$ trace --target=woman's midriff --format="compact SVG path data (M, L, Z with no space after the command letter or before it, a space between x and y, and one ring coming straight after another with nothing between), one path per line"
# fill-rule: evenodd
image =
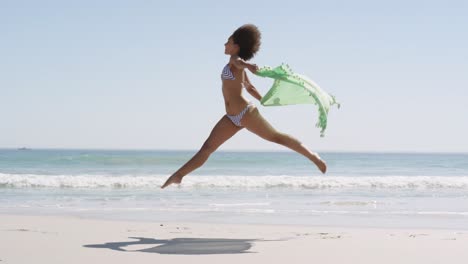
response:
M236 115L242 111L247 105L249 101L242 95L242 84L231 80L229 84L228 81L223 81L223 85L222 88L225 105L226 113L229 115Z

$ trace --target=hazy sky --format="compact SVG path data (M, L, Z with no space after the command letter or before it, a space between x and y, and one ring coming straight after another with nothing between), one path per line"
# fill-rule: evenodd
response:
M246 23L255 23L262 32L262 48L253 61L258 64L274 66L286 61L296 72L307 75L342 103L341 109L331 108L326 136L322 139L316 126L317 112L315 105L264 107L257 103L262 114L279 130L294 135L315 151L405 151L468 152L468 1L458 1L254 1L46 1L0 1L0 147L63 148L198 149L204 141L215 124L225 113L221 90L220 72L229 58L223 53L225 40L238 27ZM242 131L220 148L250 150L283 149L246 131ZM251 79L261 93L265 94L272 82L252 75Z

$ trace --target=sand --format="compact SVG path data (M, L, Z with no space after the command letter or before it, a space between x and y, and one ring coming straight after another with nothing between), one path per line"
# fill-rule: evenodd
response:
M151 222L132 222L86 219L64 216L44 216L0 215L0 264L35 263L113 263L175 263L310 263L425 263L468 263L468 230L445 230L389 229L274 225L242 225Z

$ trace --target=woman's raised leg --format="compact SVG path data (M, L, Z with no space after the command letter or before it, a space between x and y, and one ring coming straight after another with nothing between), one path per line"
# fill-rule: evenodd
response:
M301 154L306 157L314 163L319 169L323 173L325 173L327 168L326 163L321 159L317 153L312 152L299 141L295 138L287 134L279 132L270 125L261 115L256 107L250 109L242 119L241 124L250 131L267 140L275 143L283 145Z
M227 116L223 116L214 127L211 132L209 136L202 146L200 150L185 164L178 170L168 178L161 188L164 188L168 186L173 183L179 184L184 176L203 165L211 154L221 145L239 131L243 128L235 126Z

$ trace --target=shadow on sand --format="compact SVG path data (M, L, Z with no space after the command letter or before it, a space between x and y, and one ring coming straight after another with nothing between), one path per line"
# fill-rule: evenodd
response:
M137 239L137 241L121 242L109 242L104 244L84 245L84 247L91 248L107 248L112 250L134 252L143 252L165 254L194 255L211 254L228 254L255 253L247 251L252 247L252 243L260 240L250 239L230 239L208 238L177 238L166 240L159 240L150 238L136 237L128 237L132 239ZM153 247L137 250L127 250L123 247L131 246L135 245L158 245Z

